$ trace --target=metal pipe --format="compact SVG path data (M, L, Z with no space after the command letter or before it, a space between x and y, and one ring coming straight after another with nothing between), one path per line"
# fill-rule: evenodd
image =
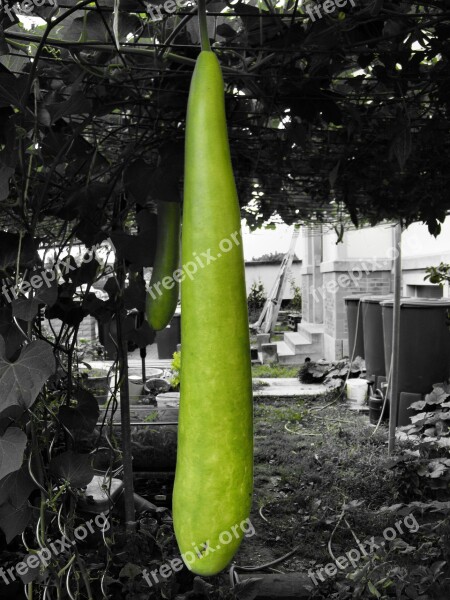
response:
M398 384L399 359L400 345L401 295L401 284L402 268L401 245L402 227L400 222L394 227L394 246L395 250L394 261L394 292L393 315L392 351L391 360L391 367L390 380L391 384L390 401L390 414L388 451L391 455L395 449L395 437L398 418L399 393Z
M129 426L133 427L140 426L150 427L161 426L178 425L178 424L177 420L176 422L138 422L134 423L130 421ZM114 422L113 425L118 426L123 425L119 422ZM97 422L97 427L99 427L103 424Z

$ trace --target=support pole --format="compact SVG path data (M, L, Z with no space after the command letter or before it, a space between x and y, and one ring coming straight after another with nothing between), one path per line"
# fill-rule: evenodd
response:
M394 293L393 316L392 351L391 361L390 384L390 412L389 435L389 440L388 449L390 455L395 451L395 437L398 418L399 393L398 384L399 359L400 345L401 293L401 283L402 267L401 246L402 226L399 222L394 229L394 246L395 250L394 259Z
M122 442L121 446L122 453L124 496L125 518L125 529L127 534L132 535L136 532L136 521L134 499L134 495L132 455L131 428L128 371L128 345L124 333L124 323L126 314L123 305L123 296L125 285L125 270L123 261L117 261L116 268L117 278L120 290L119 305L116 314L118 354L120 393L121 430Z

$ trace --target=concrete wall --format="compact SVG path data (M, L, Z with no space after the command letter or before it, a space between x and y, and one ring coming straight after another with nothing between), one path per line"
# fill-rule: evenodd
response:
M301 271L302 307L302 315L304 320L310 323L314 323L319 324L323 322L323 295L316 292L322 289L323 285L323 276L320 267L323 260L323 240L321 236L317 235L303 235L303 254L304 260L303 267Z
M90 341L93 341L98 338L98 328L96 319L89 314L86 318L84 318L79 327L77 339L86 339ZM58 335L62 325L62 321L58 319L52 319L48 321L51 325L52 330Z
M394 249L393 242L393 228L389 225L382 225L377 227L345 232L343 244L336 244L337 235L333 232L305 232L303 237L304 265L302 272L303 314L303 321L318 324L323 323L323 335L324 355L327 359L336 360L348 354L348 337L344 297L355 292L372 292L377 295L392 292L392 274ZM402 240L402 291L404 295L423 297L450 297L450 291L446 285L443 289L424 280L426 266L438 266L440 262L450 263L450 220L443 225L441 235L436 238L430 235L425 225L413 224L403 233Z
M250 261L245 263L245 271L247 295L250 293L251 287L254 282L258 283L260 279L265 289L266 295L268 295L271 289L274 284L280 269L280 264L267 262L256 262ZM292 263L291 275L285 288L283 296L283 299L292 299L293 296L289 280L294 279L297 286L301 286L301 281L302 261L298 260Z
M443 289L424 280L425 268L431 266L436 266L441 262L450 263L450 219L442 225L442 233L436 238L429 234L426 224L412 224L402 233L403 293L410 295L440 297ZM383 225L372 228L366 228L359 231L350 231L345 233L343 244L335 245L336 235L332 233L325 234L323 240L324 248L323 253L325 262L342 259L359 259L368 258L375 262L383 263L389 269L393 250L393 238L392 227ZM444 295L448 296L448 290L444 289Z
M387 256L387 252L393 245L393 231L391 226L380 226L375 228L368 228L348 231L344 233L343 243L336 244L336 232L331 232L324 236L324 262L342 259L383 258Z
M346 261L322 264L323 280L323 288L320 292L324 294L324 335L323 340L325 357L333 360L337 360L348 355L348 334L345 304L344 298L349 295L360 292L367 292L379 295L389 293L392 288L391 270L380 268L369 271L365 270L366 263L362 260L355 260L350 263Z

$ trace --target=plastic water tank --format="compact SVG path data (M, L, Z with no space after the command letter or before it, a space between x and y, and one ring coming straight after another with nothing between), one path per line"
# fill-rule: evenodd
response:
M430 392L434 383L442 382L448 379L450 375L450 333L448 323L448 312L450 308L450 300L434 299L414 299L401 299L400 326L400 339L398 385L399 394L403 392L425 394ZM382 302L383 327L384 333L384 348L386 372L389 374L392 349L393 306L393 299ZM399 415L408 415L407 406L399 407ZM402 418L397 425L405 425L410 423L409 419ZM403 393L403 398L408 399L408 395Z
M364 338L361 311L360 299L368 295L368 293L361 293L345 297L344 300L346 307L348 331L348 342L349 346L348 351L350 358L352 354L354 348L353 358L359 357L364 358Z
M392 294L387 295L372 295L361 298L361 318L363 326L364 336L364 351L366 366L366 376L374 382L377 377L385 375L385 364L384 345L383 326L381 302L392 298Z
M174 353L177 349L177 345L181 343L181 313L177 310L168 326L163 330L157 332L156 337L158 356L159 359L171 359Z

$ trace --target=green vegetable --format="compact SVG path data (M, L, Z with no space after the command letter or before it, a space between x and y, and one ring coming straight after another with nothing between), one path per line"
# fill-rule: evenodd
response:
M173 355L173 359L171 365L171 369L173 376L169 381L172 388L179 389L180 381L181 359L181 352L175 352Z
M168 325L174 314L177 305L179 294L179 281L172 276L179 266L180 238L180 202L160 202L158 206L158 223L157 242L155 260L151 278L149 291L146 297L146 313L148 322L155 331L162 330Z
M230 562L242 539L242 524L248 517L251 505L253 473L252 385L247 307L240 225L240 214L230 155L225 115L223 84L220 66L214 52L202 51L198 57L190 88L186 129L184 206L183 211L182 261L186 274L188 264L197 262L198 268L194 274L185 277L181 284L182 316L182 333L181 389L177 462L173 502L174 527L179 547L188 567L199 575L212 575L221 571Z

